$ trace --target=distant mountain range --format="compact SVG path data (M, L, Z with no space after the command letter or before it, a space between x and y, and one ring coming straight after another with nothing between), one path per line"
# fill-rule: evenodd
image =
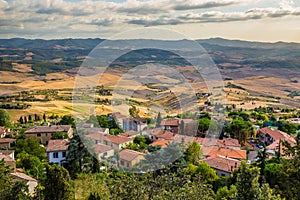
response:
M13 38L11 39L0 39L0 70L13 70L11 63L27 64L31 64L33 71L30 73L40 74L60 71L70 69L75 67L79 67L83 59L99 44L105 40L101 39L62 39L50 40ZM229 69L236 68L249 67L257 69L264 68L284 68L300 70L300 43L287 43L283 42L269 43L252 42L236 40L228 40L220 38L211 38L213 39L196 40L210 55L216 64L221 68ZM161 50L145 49L141 49L125 55L116 60L115 65L123 67L152 62L159 62L163 64L174 65L188 65L186 61L173 53ZM133 40L137 44L139 43L145 46L155 44L162 47L167 46L183 51L191 51L194 49L189 49L189 41L185 40L173 41L145 40ZM131 40L116 40L109 42L110 46L107 45L104 56L110 56L113 51L122 51L126 48L131 49ZM191 54L191 57L196 56Z

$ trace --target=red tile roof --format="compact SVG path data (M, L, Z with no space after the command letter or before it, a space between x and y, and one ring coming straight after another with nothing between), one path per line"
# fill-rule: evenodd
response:
M162 126L179 126L179 119L175 118L168 118L170 119L166 119L162 120L161 125Z
M289 142L291 145L295 145L296 143L295 138L282 131L278 130L271 129L270 127L265 127L261 129L259 129L259 132L265 135L267 134L271 136L275 141L278 140L278 141L280 140Z
M59 140L49 140L48 146L47 147L46 152L61 151L66 151L68 148L68 139L61 139Z
M173 138L173 142L178 143L180 143L184 142L182 143L187 144L194 141L197 141L198 138L191 136L182 135L176 134Z
M86 137L94 140L102 141L104 138L106 134L102 132L97 132L99 133L93 133L86 135Z
M161 148L166 148L169 142L168 140L157 140L153 142L149 145L152 146L161 146Z
M120 134L120 136L129 137L139 135L139 132L133 131L134 130L131 130L127 131L123 133Z
M38 126L30 127L26 132L25 130L25 134L30 134L43 133L47 133L64 132L68 132L71 128L71 126L69 125L53 125L49 126Z
M228 147L226 146L235 147L241 147L241 145L240 145L238 140L237 139L229 138L224 138L223 140L219 140L217 141L217 145L220 147Z
M118 136L106 134L105 137L104 141L105 140L115 144L123 144L129 142L134 140L131 138L126 137L122 136L119 136L118 134Z
M135 151L133 150L126 149L122 150L119 154L119 159L121 159L127 161L131 161L138 157L139 156L143 156L144 154L140 152Z
M210 157L200 161L201 162L205 162L210 166L215 169L230 173L237 169L241 164L241 161L229 158L227 158L223 156L213 156L215 157Z
M95 144L94 147L95 153L102 153L106 152L110 150L112 150L114 149L110 146L103 144L97 143L99 144Z
M169 140L173 139L174 135L175 134L169 131L163 130L161 130L157 135L156 133L156 137L159 139L162 139Z
M208 149L203 155L211 157L216 155L220 155L226 157L237 159L245 160L246 158L246 150L240 150L224 148L210 148L209 152ZM205 149L205 148L206 147L202 148Z

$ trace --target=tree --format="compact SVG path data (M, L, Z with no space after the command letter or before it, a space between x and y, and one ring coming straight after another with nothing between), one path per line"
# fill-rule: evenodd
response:
M204 180L205 180L209 183L212 183L218 179L218 177L215 170L209 166L206 162L200 162L197 167L196 172L199 173L200 173Z
M69 144L68 151L66 159L68 162L68 169L70 173L71 176L73 177L78 173L83 171L88 172L92 171L94 162L93 161L93 156L89 153L93 151L90 149L86 149L89 147L93 147L93 143L92 143L88 140L84 140L84 137L80 137L78 133L75 133L71 139L70 138Z
M278 124L278 129L291 135L295 134L297 130L297 128L298 128L296 124L291 123L283 121L280 121Z
M221 188L219 188L216 194L216 200L235 200L237 196L237 190L235 185L231 185L229 191L227 186L225 186Z
M159 112L156 118L156 128L160 127L161 122L162 120L161 113Z
M91 115L87 121L87 123L90 123L94 125L94 127L99 127L99 123L98 119L95 115Z
M24 169L25 173L33 177L39 177L39 179L42 179L43 177L43 173L44 165L40 160L39 158L33 155L31 155L25 152L18 153L16 163L18 168L20 168Z
M267 153L267 149L264 144L264 147L262 151L257 151L257 159L258 159L257 161L259 165L260 169L260 181L261 183L265 183L265 179L264 172L265 172L266 160L268 157Z
M69 174L67 170L57 165L46 165L46 176L47 178L41 183L44 187L43 193L45 200L65 200L72 199L75 197L74 196L71 185L71 179Z
M2 126L9 127L11 124L10 117L9 113L5 110L4 109L0 109L0 126Z
M41 160L42 160L46 159L45 148L41 146L40 147L39 141L34 138L29 138L27 139L21 139L17 140L16 145L16 155L22 152L25 152L29 154L37 157Z
M205 134L203 133L208 130L210 125L211 120L209 118L205 117L203 118L201 118L199 119L198 128L199 129L201 134Z
M260 170L258 167L251 167L248 165L243 161L240 167L240 172L237 176L237 199L246 200L273 200L280 199L280 197L273 194L273 190L270 188L268 184L259 184L259 180Z
M64 132L57 132L53 134L52 133L51 139L64 139L68 138L68 134Z
M104 128L108 128L108 119L106 115L99 115L101 116L97 116L98 124L99 122L100 127Z
M131 117L139 117L139 113L140 111L136 106L132 105L129 109L129 113Z
M24 124L24 121L22 116L20 116L19 120L20 124Z
M0 160L0 200L27 200L31 199L29 195L28 194L28 187L25 182L21 181L13 181L11 175L10 177L10 173L13 171L9 167L5 165L5 161L3 160L4 159Z
M251 123L250 122L239 119L237 119L233 121L232 124L230 124L228 128L228 132L233 135L233 136L239 140L240 144L244 144L246 140L253 132L253 127Z
M75 125L75 120L72 116L68 115L64 115L59 122L60 125L71 125L74 129Z
M30 123L34 122L32 120L32 116L30 114L28 117L28 122Z
M198 163L198 162L202 157L203 151L199 143L194 141L195 142L193 142L189 144L187 149L185 153L185 158L188 163L194 164L194 165Z

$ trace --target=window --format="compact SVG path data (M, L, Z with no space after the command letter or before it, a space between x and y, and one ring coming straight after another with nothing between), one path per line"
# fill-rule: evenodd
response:
M129 163L127 163L127 167L129 167Z
M45 136L47 137L48 135L46 132Z
M103 156L107 156L107 152L105 152L104 151Z
M124 161L121 160L120 164L123 166L124 166Z
M66 157L66 152L62 152L62 157Z
M58 152L54 152L53 154L53 158L58 158Z
M37 133L37 137L40 137L41 135L41 133Z

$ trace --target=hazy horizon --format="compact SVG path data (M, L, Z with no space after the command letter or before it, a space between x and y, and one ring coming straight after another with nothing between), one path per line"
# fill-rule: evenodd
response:
M39 38L43 39L82 38L103 38L108 39L119 33L145 27L151 27L169 29L180 33L191 39L203 39L220 37L232 40L254 41L261 42L275 42L279 41L288 42L300 42L300 1L292 0L202 0L197 1L191 0L114 0L105 1L97 0L54 0L50 1L44 0L0 0L0 38L23 38L32 39Z

